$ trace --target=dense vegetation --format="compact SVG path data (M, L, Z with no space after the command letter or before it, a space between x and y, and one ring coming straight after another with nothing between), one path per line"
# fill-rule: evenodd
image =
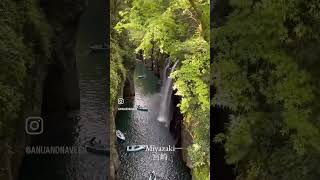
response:
M21 111L25 98L27 75L31 73L36 64L39 66L47 63L49 58L50 40L50 32L49 27L45 20L43 14L38 6L38 0L23 1L1 0L0 5L0 86L0 138L11 138L15 133L15 126L17 117L21 116Z
M111 133L115 133L115 116L114 112L117 105L117 99L123 96L122 88L124 88L125 80L134 73L129 70L134 69L135 63L133 49L130 42L126 32L121 33L117 33L114 28L113 28L120 19L119 11L120 11L128 7L127 1L119 0L111 0L110 3L110 50L110 94L109 98L110 108L110 124ZM110 153L112 158L110 164L110 172L111 178L116 178L117 174L117 170L119 165L119 161L115 144L116 138L111 141L111 151Z
M129 70L131 66L134 66L135 60L131 57L134 57L134 54L132 46L128 39L128 36L126 32L121 33L117 33L113 28L120 19L119 11L124 10L127 6L127 2L116 0L112 0L110 3L110 42L110 92L111 106L116 105L118 97L123 96L120 93L121 88L123 85Z
M209 24L210 18L210 5L209 0L176 0L172 1L166 0L134 0L130 1L125 1L128 7L118 13L122 15L115 27L118 33L128 33L131 43L136 47L135 52L143 52L145 59L155 59L154 52L156 51L170 56L173 61L179 60L181 65L171 76L175 79L174 88L178 91L175 93L183 98L179 105L180 109L184 116L184 126L192 133L194 144L188 148L188 153L193 163L193 174L196 179L209 179L210 155L209 129L210 119L209 115L210 101L209 95L210 65L210 52L209 48L210 34L210 28Z
M231 12L224 23L213 29L214 61L212 69L213 80L216 91L213 100L213 105L219 108L224 108L231 112L230 119L226 133L216 136L216 142L223 143L227 154L226 159L228 163L236 165L237 179L252 179L269 180L273 179L290 180L315 180L320 178L320 108L319 104L320 70L320 2L316 0L305 1L301 0L286 0L282 1L272 0L230 0Z

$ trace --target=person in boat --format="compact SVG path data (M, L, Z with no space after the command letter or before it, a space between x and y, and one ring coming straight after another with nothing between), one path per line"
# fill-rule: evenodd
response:
M97 141L96 137L95 137L91 138L91 140L89 142L90 145L101 144L101 140Z
M90 139L89 144L92 145L96 144L96 137L94 137Z
M150 174L150 178L148 178L152 180L155 179L155 172L153 170Z

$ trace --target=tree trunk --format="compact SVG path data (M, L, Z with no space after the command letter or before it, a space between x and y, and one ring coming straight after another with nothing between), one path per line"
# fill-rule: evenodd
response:
M199 21L200 22L201 32L200 32L203 38L207 41L209 41L210 37L210 32L208 28L204 18L201 10L199 10L194 0L189 0L189 2L192 8L194 9L196 17Z
M153 46L152 47L151 60L151 69L149 70L153 71L154 67L154 49L155 45L154 42L152 42Z

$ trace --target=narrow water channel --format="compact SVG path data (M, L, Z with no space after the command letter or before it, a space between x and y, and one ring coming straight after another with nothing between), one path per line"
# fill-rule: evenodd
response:
M154 145L158 147L162 147L176 144L175 140L164 123L158 121L157 118L159 113L160 103L162 98L160 95L160 90L159 79L152 72L147 70L142 63L137 63L134 74L135 92L135 99L125 99L125 103L122 107L135 107L139 105L143 107L147 107L149 111L118 111L116 119L116 127L124 133L127 141L118 143L118 149L120 160L120 180L141 180L148 179L151 172L154 171L158 179L163 180L187 180L191 179L187 169L179 154L179 150L172 152L153 152L149 151L131 152L126 152L126 147L129 145ZM138 78L139 75L146 75L145 78Z
M93 53L87 48L93 44L101 44L105 41L106 35L106 13L104 0L88 0L88 6L81 18L78 35L76 52L77 56L77 61L79 72L80 100L80 115L81 119L78 123L79 130L75 141L76 145L84 145L90 138L95 137L104 144L108 144L109 140L109 128L107 125L107 93L106 89L107 85L107 62L105 58L107 56L103 53ZM70 163L71 173L72 174L70 179L83 180L106 180L109 166L108 164L109 158L106 156L89 153L78 156L72 156Z

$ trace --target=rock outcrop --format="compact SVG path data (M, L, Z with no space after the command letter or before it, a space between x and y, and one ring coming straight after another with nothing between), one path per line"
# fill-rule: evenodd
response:
M49 24L51 25L54 35L52 39L52 50L51 63L48 65L47 76L45 80L43 98L44 100L42 108L44 113L60 111L58 112L74 109L78 109L80 104L80 95L78 77L78 72L76 64L75 48L76 44L76 37L78 25L81 13L83 12L86 0L80 0L74 1L70 0L66 1L43 0L42 2L43 8L48 18Z
M134 72L135 68L134 67L136 66L133 66L129 71L124 84L123 95L123 97L134 97L135 95L134 78Z
M118 180L119 176L118 172L120 165L119 156L117 151L116 142L117 144L117 139L115 135L116 133L116 127L115 123L116 119L116 115L118 111L118 104L114 103L116 104L110 104L112 105L109 117L110 119L109 124L110 122L110 131L111 135L110 142L110 155L111 159L110 166L110 173L109 178L113 180ZM124 82L121 82L120 87L121 87L118 94L120 98L121 94L123 98L131 98L135 96L135 91L134 82L133 78L134 68L130 68L129 72L128 73Z
M110 169L109 179L113 180L117 180L119 179L118 175L119 176L118 172L120 164L119 157L116 146L117 138L115 135L116 131L115 119L117 112L118 104L115 104L112 108L112 110L109 116L110 118L110 134L111 132L110 141Z
M184 125L183 122L183 116L180 111L180 110L177 106L180 102L181 101L181 97L173 94L176 94L174 93L173 92L171 99L172 97L173 108L174 106L172 117L170 124L170 132L172 132L177 140L176 146L178 147L182 147L184 148L182 151L181 155L183 160L186 164L186 165L191 171L192 167L192 162L187 153L187 152L186 148L192 144L193 143L193 139L190 132L188 130Z

